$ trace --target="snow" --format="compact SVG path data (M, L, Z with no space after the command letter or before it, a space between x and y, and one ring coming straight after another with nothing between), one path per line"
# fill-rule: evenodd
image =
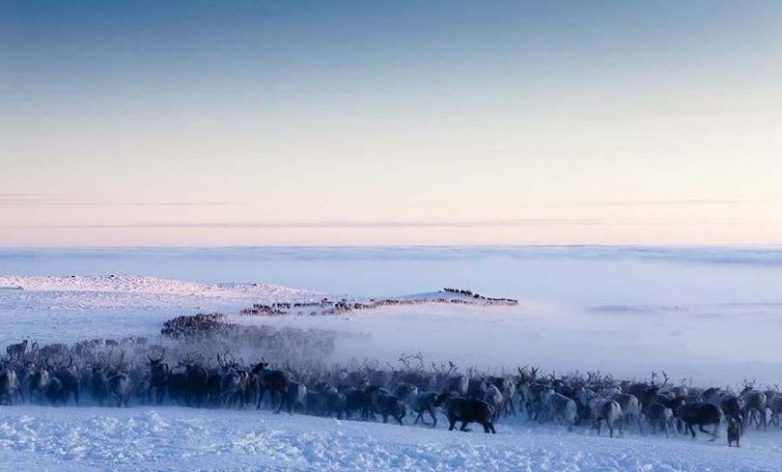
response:
M0 288L13 289L36 292L116 293L124 294L184 296L205 299L271 299L286 301L305 299L314 299L318 295L313 292L271 284L225 283L213 284L136 275L74 276L0 276Z
M745 437L742 449L728 448L724 441L710 442L702 437L696 439L641 436L627 431L624 437L611 439L581 429L571 434L554 426L530 425L520 419L498 424L498 434L449 432L443 427L401 426L300 416L276 415L264 410L199 410L176 407L135 408L123 409L84 407L57 408L30 406L21 406L0 410L0 462L25 470L43 470L54 464L58 470L294 470L424 470L630 471L779 471L782 455L782 433L778 431L764 433L751 431Z
M95 336L118 338L134 335L156 335L164 321L176 316L198 312L218 312L234 313L259 301L318 301L323 295L314 291L294 289L271 284L249 283L205 283L129 275L113 276L0 276L0 287L21 287L21 290L0 290L0 317L4 322L4 329L0 336L0 344L7 344L28 336L43 342L73 342Z

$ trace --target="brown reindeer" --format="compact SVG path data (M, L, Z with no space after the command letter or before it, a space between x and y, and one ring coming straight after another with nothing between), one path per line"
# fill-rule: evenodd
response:
M257 405L257 409L260 409L262 400L266 391L268 391L273 405L275 400L275 395L279 394L281 399L277 412L278 414L281 410L284 402L287 406L287 410L290 414L292 407L288 393L289 386L291 381L290 374L281 370L274 370L268 369L269 362L260 361L252 368L251 373L256 376L259 393Z
M495 412L489 404L481 400L465 398L457 398L448 393L441 393L435 399L434 406L439 407L443 407L445 413L449 421L449 431L453 430L457 421L463 423L459 431L469 431L467 425L472 422L477 422L483 426L485 433L496 433L492 420Z

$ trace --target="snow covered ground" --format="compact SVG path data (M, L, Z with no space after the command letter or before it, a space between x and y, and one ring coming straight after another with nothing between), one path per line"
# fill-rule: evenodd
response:
M235 314L257 301L271 300L287 302L319 300L322 295L313 291L293 289L270 284L206 283L165 279L144 276L123 275L119 276L0 276L0 315L4 328L0 334L0 344L5 345L25 337L44 342L73 342L92 337L120 338L133 335L155 336L165 320L181 315L218 311Z
M28 336L41 342L71 342L88 337L156 336L164 319L200 311L222 311L238 322L327 329L356 335L341 338L332 360L371 357L394 362L402 352L422 351L428 361L453 360L463 368L474 365L486 370L511 369L520 364L537 364L550 371L598 369L618 375L644 377L652 370L666 370L673 379L692 378L696 383L722 385L756 377L760 384L779 383L782 370L782 284L782 251L777 249L507 248L305 249L263 248L255 249L165 250L0 251L0 291L0 345ZM0 470L13 463L18 470L149 470L458 470L687 471L782 470L782 431L748 432L742 450L728 449L723 442L643 437L631 432L616 440L513 420L498 423L498 436L377 424L272 415L266 412L133 407L128 410L18 406L0 408ZM438 289L444 286L473 289L488 295L517 298L522 302L514 307L467 307L432 304L383 308L330 317L248 317L237 314L251 303L318 300L325 294L353 294L359 296L396 296ZM305 289L288 288L264 282L280 283Z
M773 471L782 469L782 432L749 432L741 449L728 448L723 441L709 442L703 437L696 439L641 436L627 431L624 437L611 439L581 430L571 433L553 426L531 426L521 421L500 422L497 434L449 432L444 427L430 428L273 414L267 411L199 410L176 407L114 409L104 408L59 408L26 406L0 409L0 464L21 470L314 470L374 471L483 470L524 471L637 471L652 472L691 471Z

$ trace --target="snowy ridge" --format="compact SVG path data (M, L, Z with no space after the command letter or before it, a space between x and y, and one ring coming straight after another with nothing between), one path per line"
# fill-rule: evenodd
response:
M158 333L163 321L175 316L205 312L238 313L242 308L257 302L295 302L320 300L323 295L312 291L295 289L271 284L202 283L133 275L116 276L0 276L0 314L5 328L0 335L0 345L16 342L23 337L32 337L44 342L73 342L96 335L118 337L143 334L149 335Z
M138 294L176 295L233 298L292 299L316 297L318 293L271 284L256 283L252 284L226 283L212 284L134 275L109 275L107 276L0 276L0 289L19 289L36 292L45 291L68 292L104 292Z

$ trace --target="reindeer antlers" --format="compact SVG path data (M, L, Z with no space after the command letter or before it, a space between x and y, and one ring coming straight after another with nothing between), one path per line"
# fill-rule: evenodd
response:
M370 359L369 357L365 357L363 360L362 364L362 368L365 372L369 372L374 371L378 368L380 362L376 359Z
M412 370L422 371L424 368L424 362L422 353L420 351L416 354L412 355L407 355L403 352L397 361L402 363L407 369ZM410 360L414 359L418 361L418 365L415 367L411 366Z
M449 360L447 368L443 362L439 366L434 362L431 363L433 369L436 374L445 376L449 375L455 370L456 366L453 362Z

